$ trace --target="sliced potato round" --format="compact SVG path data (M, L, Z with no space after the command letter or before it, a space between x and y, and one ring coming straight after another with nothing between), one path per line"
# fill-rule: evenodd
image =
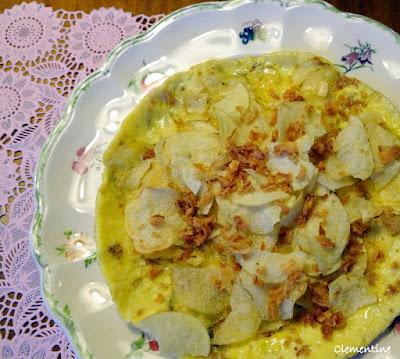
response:
M232 84L224 94L224 97L218 102L214 106L214 112L217 118L223 120L230 118L234 120L240 118L243 113L248 109L249 105L249 97L248 92L245 86L242 83L238 82L233 84Z
M311 94L316 95L321 97L325 97L328 93L329 88L329 84L332 83L337 74L332 67L328 64L322 64L314 59L310 59L310 60L300 63L298 69L294 72L293 76L293 80L296 85L301 86L302 91L307 94Z
M227 224L229 225L233 225L235 216L240 216L248 226L250 231L256 234L267 234L272 232L275 224L279 222L280 218L281 208L276 205L266 205L250 206L238 205L227 199L217 197L218 211L218 222L223 225Z
M146 173L150 168L153 161L152 159L146 159L148 160L144 160L139 163L132 169L128 172L124 178L123 183L125 186L131 190L134 190L138 188L140 184L142 179Z
M289 126L294 123L297 122L303 126L305 134L309 135L314 139L320 137L326 133L326 130L321 120L321 116L319 111L312 107L310 108L304 101L296 101L292 102L285 102L279 107L278 112L277 126L278 128L278 139L282 141L286 140L286 131Z
M371 146L375 166L374 167L374 175L380 172L385 168L385 164L382 161L379 150L380 146L387 146L400 145L400 140L392 133L384 128L379 124L382 120L382 116L375 112L365 112L360 115L360 118L364 123L367 133L369 142ZM390 161L386 166L390 165L391 163Z
M214 134L218 133L218 130L210 123L205 121L199 120L195 120L197 121L190 121L188 124L189 127L189 131L193 131L198 133L207 134Z
M272 202L276 200L283 200L288 198L290 196L286 192L280 191L262 192L264 191L254 191L256 192L251 192L243 194L239 194L235 192L232 196L232 202L239 205L250 206L258 206L267 204Z
M232 310L228 315L223 323L216 328L211 342L215 345L226 345L242 341L250 337L255 334L260 323L261 319L256 306L250 294L241 286L239 280L235 285L231 297L231 306Z
M193 310L206 314L214 315L219 313L229 305L229 290L219 288L217 283L224 283L230 278L225 278L220 268L210 264L209 266L200 268L186 267L174 267L172 271L172 282L175 299L181 304Z
M374 168L374 162L371 148L365 128L362 121L358 117L350 116L349 122L346 128L341 131L335 139L335 143L337 147L337 157L343 164L346 169L348 174L356 178L363 180L367 178L371 175Z
M400 161L393 161L387 165L384 169L379 172L375 173L374 172L370 178L373 183L378 190L382 189L391 182L398 173L399 173L400 169Z
M162 143L157 145L155 149L157 159L165 172L171 176L175 184L185 189L188 188L196 195L201 187L200 172L196 165L206 168L210 167L220 154L221 148L218 135L205 130L205 132L186 131L167 137Z
M299 251L286 254L258 250L254 250L243 258L242 256L238 256L239 262L244 270L253 275L256 275L266 283L281 283L286 281L291 273L303 270L305 254Z
M354 183L355 179L351 176L349 174L343 163L338 158L335 154L331 154L325 162L325 171L319 173L317 182L321 184L328 188L332 191L348 186Z
M170 166L172 177L180 184L187 187L193 194L197 195L203 183L200 181L198 171L190 161L187 157L177 156L174 161L171 161Z
M329 284L329 301L335 310L341 311L343 313L348 316L354 313L358 309L364 306L376 302L376 296L370 291L367 279L361 276L352 274L346 274L340 276L335 280Z
M353 193L349 194L349 198L344 205L349 218L350 222L360 219L364 223L366 223L372 219L378 216L382 213L382 210L376 207L372 202L360 197Z
M308 273L311 275L320 273L327 275L340 266L341 256L348 241L350 230L350 222L346 211L337 196L332 193L325 199L319 198L312 215L304 226L300 226L296 227L293 233L293 242L302 251L310 255L312 259L318 267L319 270ZM327 238L321 240L321 236L325 236ZM321 228L325 232L321 235Z
M149 188L145 187L140 193L138 197L130 201L125 209L125 224L128 234L132 239L136 250L140 253L146 254L162 250L167 248L180 239L180 235L186 229L186 224L181 216L175 203L177 199L177 193L171 189ZM152 224L152 219L154 215L160 219L157 225Z
M335 154L331 154L327 159L325 162L325 170L322 172L325 174L329 177L335 180L340 180L350 175L349 174L347 170L342 161L338 159L338 158Z
M239 276L242 287L249 292L252 297L261 318L264 320L268 318L267 308L268 304L268 298L266 288L254 284L254 275L251 275L245 271L241 271Z
M272 249L278 240L279 230L279 226L275 226L274 230L271 233L267 234L260 235L258 234L254 234L250 235L253 244L252 248L262 248L268 250L272 250ZM251 250L250 247L249 250Z
M272 171L274 173L281 173L290 174L292 177L292 187L294 191L298 191L303 189L311 182L315 183L317 172L315 168L311 162L304 158L292 158L289 154L285 153L280 155L276 155L274 151L275 146L280 144L273 144L269 146L268 166Z
M218 127L222 143L226 143L229 138L233 135L239 124L239 119L247 110L249 106L249 96L245 86L239 82L230 85L228 89L224 93L224 97L214 105L211 111L218 121Z
M148 317L140 322L139 327L146 332L158 342L160 353L167 356L183 357L184 356L197 356L208 357L210 350L210 339L207 330L199 320L187 314L176 312L162 312Z
M294 306L296 302L305 292L307 288L307 283L305 280L297 283L291 289L287 298L284 299L280 306L280 319L284 320L288 320L292 318L293 314Z
M291 196L289 200L285 203L289 209L288 213L287 213L283 216L281 221L281 225L285 227L288 227L292 225L294 221L301 212L302 210L305 198L303 192L301 192L297 197Z
M317 182L322 185L326 187L330 190L332 191L336 191L338 189L349 186L355 183L355 181L353 177L347 176L340 179L334 179L326 174L327 173L319 173L318 176Z
M314 137L311 135L306 134L296 140L295 142L297 146L299 153L302 157L307 157L308 159L308 153L314 143Z
M274 128L270 125L268 120L265 117L265 113L258 104L254 101L252 101L248 109L243 116L243 120L238 123L232 135L233 142L238 146L244 145L248 142L252 132L259 133L271 133ZM259 145L266 144L268 141L266 135L265 138L259 138L257 141Z
M243 271L239 274L241 284L250 294L252 297L260 315L263 320L277 320L277 318L271 318L268 310L271 297L271 289L273 289L274 285L268 284L259 285L254 284L254 275L251 275L245 271ZM294 306L296 302L305 292L307 287L307 283L305 280L301 280L288 289L287 297L283 299L283 300L279 307L279 319L284 320L292 319ZM282 282L282 286L286 285Z
M257 191L262 191L261 186L266 183L266 181L265 176L262 175L258 173L254 170L250 169L246 169L245 171L247 174L248 179L249 179L253 188Z

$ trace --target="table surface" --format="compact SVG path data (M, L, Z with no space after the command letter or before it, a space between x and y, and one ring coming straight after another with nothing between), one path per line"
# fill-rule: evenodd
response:
M189 0L42 0L37 2L42 2L56 9L75 10L82 10L89 13L92 9L103 7L112 7L121 8L134 14L138 14L142 13L148 15L162 13L166 14L178 8L203 1ZM328 0L331 4L344 11L361 14L380 21L400 33L400 0ZM11 7L15 4L22 2L26 0L0 0L0 13L6 9Z

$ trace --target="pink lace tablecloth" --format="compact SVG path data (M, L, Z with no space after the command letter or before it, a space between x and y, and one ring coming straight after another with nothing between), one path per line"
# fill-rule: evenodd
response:
M67 99L76 85L86 76L101 65L109 52L124 38L146 30L162 16L134 15L114 8L94 10L90 13L57 10L34 3L17 5L0 15L0 358L25 358L40 359L77 357L63 330L59 327L45 307L41 295L39 273L33 258L29 237L35 206L33 183L36 162L44 142L63 112Z

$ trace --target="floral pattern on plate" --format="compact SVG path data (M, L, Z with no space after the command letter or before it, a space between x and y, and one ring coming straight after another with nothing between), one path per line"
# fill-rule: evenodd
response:
M239 33L239 38L240 38L243 45L245 45L249 43L249 41L253 41L257 39L258 39L265 42L267 34L266 30L260 20L256 19L255 20L245 23L244 26L243 30Z
M62 245L55 248L59 256L63 256L70 261L74 261L84 259L84 264L86 269L90 264L96 261L96 248L95 241L83 233L79 232L74 232L71 230L64 230L64 235L67 241Z
M336 65L346 70L343 72L346 74L357 69L368 68L373 71L372 55L378 51L372 48L370 43L366 42L363 43L359 40L357 40L357 46L344 45L351 51L347 55L342 56L341 61L344 62L344 65L340 64Z
M73 161L71 166L72 170L78 174L83 175L87 173L90 168L94 168L94 169L99 171L103 169L102 158L102 154L104 150L105 144L104 143L93 146L95 147L89 149L85 146L80 147L76 152L76 159Z
M146 352L157 352L159 349L159 345L157 341L156 340L150 339L144 334L138 338L138 339L131 343L130 347L131 351L125 356L125 359L136 359L143 358L143 354Z

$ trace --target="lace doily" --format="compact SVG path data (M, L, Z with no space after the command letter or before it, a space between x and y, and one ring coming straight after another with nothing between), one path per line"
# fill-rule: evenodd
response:
M77 83L102 64L107 55L122 39L147 29L159 19L161 15L147 17L143 15L133 16L129 13L114 8L93 10L90 14L80 12L59 11L35 2L17 5L0 15L0 358L26 358L39 359L62 358L76 358L67 337L45 308L40 292L40 275L31 254L29 235L34 209L33 179L35 167L42 145L62 114L67 99Z

